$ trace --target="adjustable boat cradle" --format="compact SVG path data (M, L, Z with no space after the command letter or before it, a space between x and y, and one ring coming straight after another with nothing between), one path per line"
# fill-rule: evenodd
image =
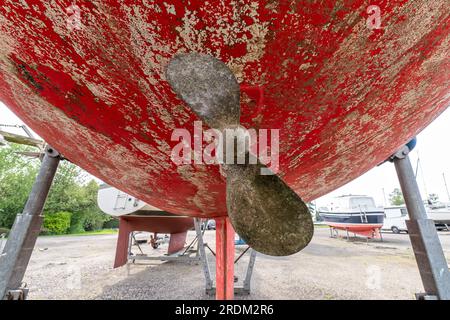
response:
M415 177L413 169L408 155L415 146L416 142L415 138L389 158L390 161L394 163L404 198L410 220L406 220L408 232L424 288L426 293L416 293L416 298L422 300L450 300L450 274L449 269L437 232L433 219L428 219Z
M58 167L62 157L56 150L46 145L40 169L22 213L17 215L4 248L0 256L0 298L15 300L13 299L22 300L27 298L28 290L22 283L23 278L43 222L43 217L42 212L51 186Z
M419 269L425 292L416 295L417 299L431 300L435 299L450 300L450 274L447 262L442 249L434 223L431 219L427 219L426 213L408 155L413 147L409 143L388 159L395 165L410 219L407 223L408 231L414 253ZM40 169L25 206L22 214L18 214L4 248L0 256L0 297L4 299L13 299L22 300L27 298L28 290L22 283L23 278L43 222L42 211L50 188L60 162L63 158L57 151L50 146L46 146ZM256 256L256 251L250 249L251 255L243 287L235 289L234 282L234 265L240 258L234 260L234 231L227 217L216 218L216 288L214 288L206 255L205 247L209 248L203 241L199 220L195 219L195 224L197 247L197 259L201 260L206 284L206 292L210 294L216 293L216 299L232 299L235 292L249 293L251 278Z

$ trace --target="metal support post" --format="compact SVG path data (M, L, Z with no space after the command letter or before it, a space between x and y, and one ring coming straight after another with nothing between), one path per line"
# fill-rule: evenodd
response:
M246 294L250 294L251 288L251 280L253 273L256 257L257 252L255 250L251 249L249 250L251 250L249 262L247 267L246 276L244 280L242 289L242 293ZM239 287L235 287L235 293L239 293Z
M61 157L57 151L48 146L45 150L45 154L37 177L34 183L28 199L26 203L22 214L18 214L15 221L3 251L0 257L0 299L25 299L27 292L26 288L21 287L23 278L43 222L42 211L59 164Z
M209 294L213 289L213 284L209 267L205 250L205 246L203 240L203 234L200 225L200 221L199 217L194 219L194 224L197 237L197 249L200 256L200 258L202 262L202 268L204 273L205 279L205 289L207 294ZM206 230L206 225L205 228Z
M216 300L232 300L234 297L234 264L235 244L235 240L234 238L235 232L228 217L223 217L219 218L216 218Z
M394 163L402 190L410 220L406 221L409 235L424 287L426 294L415 295L419 298L424 299L433 299L450 300L450 274L448 266L433 220L427 218L425 209L408 155L415 144L414 140L391 157L390 160Z
M237 263L249 251L250 256L244 280L242 286L238 286L234 285L237 280L234 276L230 279L230 274L226 275L217 273L222 272L219 264L224 262L217 258L223 253L216 254L206 243L204 243L200 233L199 239L203 245L201 247L207 247L216 258L216 278L217 288L211 279L208 260L204 248L200 253L206 280L206 293L209 295L216 295L216 299L232 299L232 293L239 295L246 295L250 294L251 286L251 280L253 273L257 252L249 247L248 247L234 260L233 265ZM224 290L224 281L226 281L226 276L228 276L228 281L233 280L233 284L228 284L230 288L235 287L231 294L230 290ZM227 238L234 242L234 231L229 230ZM225 246L222 239L218 247L216 243L217 251L223 250L222 246ZM216 227L225 228L219 224L216 221ZM231 256L226 258L228 262L232 261ZM198 236L199 234L200 226L196 229ZM234 258L234 249L232 255ZM228 218L220 218L224 220ZM217 233L216 235L216 241L217 243ZM226 221L222 222L226 224ZM229 295L226 298L225 295Z

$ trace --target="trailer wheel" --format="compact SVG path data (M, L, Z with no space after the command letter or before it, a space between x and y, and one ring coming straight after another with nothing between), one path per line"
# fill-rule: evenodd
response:
M395 234L399 234L400 232L400 231L396 226L392 226L394 227L391 227L392 232Z

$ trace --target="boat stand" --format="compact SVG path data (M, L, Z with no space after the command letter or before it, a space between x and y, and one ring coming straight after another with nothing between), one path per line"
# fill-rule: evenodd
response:
M330 238L339 238L339 234L338 229L332 226L329 226L330 234ZM382 230L375 230L374 229L373 234L378 233L381 242L385 241L383 239L383 237L381 231ZM347 242L348 241L350 241L350 237L349 230L347 229L345 229ZM366 243L368 243L369 239L377 238L374 236L371 237L367 236L363 238L367 239L366 240ZM353 238L357 238L357 237L356 233L353 233Z
M228 217L216 218L216 253L205 243L203 247L207 247L216 258L216 287L213 283L210 272L209 264L204 250L200 251L206 284L206 294L215 296L217 300L232 300L235 295L246 295L250 294L251 282L256 256L256 252L248 246L235 260L235 241L234 237L235 233ZM247 252L251 253L245 276L242 286L235 286L234 266ZM203 243L201 236L198 241Z
M338 238L339 234L338 235L338 230L331 226L329 226L330 236L330 238Z
M235 265L240 259L243 256L248 252L250 253L250 257L245 274L245 277L241 285L236 285L234 284L238 279L233 276L233 289L232 291L233 295L226 297L224 296L230 292L228 291L224 291L218 284L218 288L212 285L212 280L211 282L211 286L205 290L208 295L215 295L217 300L230 300L234 298L234 295L249 295L251 291L251 281L254 267L256 259L256 254L257 252L249 247L248 246L234 262Z
M129 236L128 245L127 261L133 263L137 261L150 261L154 260L163 261L176 261L185 262L196 261L201 262L201 252L204 251L203 238L203 234L200 227L200 219L196 218L195 217L194 222L196 233L196 237L192 240L190 244L181 250L173 254L168 254L160 256L151 256L143 253L142 249L137 242L135 238L135 232L131 232ZM132 252L133 240L140 252L139 254L135 254Z
M425 293L416 294L416 298L420 300L450 300L450 274L447 262L433 220L427 218L426 213L408 154L412 149L415 144L415 141L406 145L389 159L395 166L409 216L410 220L406 220L409 235L425 291Z
M196 236L184 250L172 255L154 256L145 255L138 244L137 246L141 253L139 254L133 254L132 249L132 245L134 238L134 231L129 235L127 262L135 263L136 260L143 261L143 260L176 261L197 261L201 263L205 279L205 291L207 295L216 295L216 299L221 300L228 300L233 299L234 295L246 295L250 294L250 288L256 256L256 252L248 246L235 260L234 231L228 218L216 218L216 251L215 253L203 239L205 230L201 231L201 226L200 219L195 218L194 221ZM234 266L247 252L251 253L245 276L242 286L235 286ZM207 257L205 248L208 248L216 259L216 286L214 286Z
M13 300L24 300L27 298L28 290L22 281L43 222L43 217L42 212L51 186L59 164L62 158L58 152L49 146L47 146L44 151L44 155L40 169L22 213L17 215L9 236L0 257L0 299Z

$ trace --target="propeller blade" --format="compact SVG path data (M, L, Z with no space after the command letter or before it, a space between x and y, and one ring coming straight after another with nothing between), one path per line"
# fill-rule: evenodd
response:
M266 167L259 163L255 165L248 164L238 165L224 165L227 179L227 203L228 215L237 233L256 251L273 256L285 256L293 254L303 249L311 241L314 231L314 227L311 215L307 206L297 194L276 175L260 175L261 169Z
M198 116L212 128L221 129L235 125L239 125L240 121L240 92L239 85L234 75L228 67L221 61L210 56L195 53L176 55L169 63L166 74L168 82L181 99L185 101Z
M249 164L248 146L239 149L239 141L234 139L235 148L226 148L226 153L237 148L237 152L230 155L235 161L231 164L221 164L227 176L227 208L230 219L237 233L253 248L262 253L275 256L281 256L290 255L301 250L310 242L314 230L311 216L308 208L298 195L276 175L261 175L261 169L266 167L258 161L257 164ZM169 63L166 74L168 81L179 97L185 101L198 116L212 128L220 129L225 135L227 130L240 128L240 94L239 85L232 71L222 61L210 56L194 53L177 55ZM237 164L236 159L243 154L245 160L243 164ZM228 159L225 153L224 158Z

